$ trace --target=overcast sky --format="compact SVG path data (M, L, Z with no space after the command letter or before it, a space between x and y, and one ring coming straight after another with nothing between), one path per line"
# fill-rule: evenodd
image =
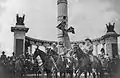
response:
M26 14L25 21L25 26L29 28L31 28L30 29L27 34L29 36L35 38L46 40L57 40L57 32L56 28L57 24L57 3L56 5L57 0L0 0L0 49L3 50L4 50L10 55L13 50L13 37L14 39L13 33L9 30L11 30L11 26L15 26L16 20L16 14L18 13L22 15L24 13ZM75 29L76 33L75 35L69 34L72 41L73 40L82 40L87 37L92 38L96 38L101 36L105 34L106 30L106 28L105 24L106 24L109 22L114 22L116 23L115 28L116 32L119 33L120 27L120 0L68 0L69 4L68 5L69 16L68 18L69 22L69 26L71 26L72 25Z

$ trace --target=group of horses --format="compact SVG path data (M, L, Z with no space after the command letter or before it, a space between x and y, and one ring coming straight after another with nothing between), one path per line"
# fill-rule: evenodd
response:
M33 58L28 58L23 55L21 55L14 60L9 60L11 61L5 62L6 67L7 66L10 67L10 71L11 69L15 76L15 78L21 78L25 75L29 73L36 73L36 75L39 75L40 72L44 78L44 76L45 72L47 74L47 78L53 78L51 77L58 78L80 78L83 73L85 78L93 76L93 78L104 78L106 70L110 75L109 77L113 77L111 75L112 70L113 71L112 67L114 67L115 65L116 64L109 60L109 61L105 59L100 60L97 56L91 55L85 54L81 49L79 46L74 46L70 51L70 56L68 57L64 55L61 55L56 52L50 48L47 48L46 51L48 52L45 52L37 48L34 53L32 57ZM42 61L42 63L43 64L39 65L37 60L36 59L37 56L41 56L40 57ZM89 74L89 75L86 74L90 73ZM90 57L92 56L92 58Z
M83 73L85 77L86 78L88 77L87 73L89 73L89 78L92 74L93 78L104 78L104 71L103 69L105 68L110 70L107 70L109 73L111 69L111 63L108 63L108 60L107 63L105 61L107 60L101 61L97 56L91 55L87 55L89 54L84 53L80 47L76 45L76 46L73 47L69 53L70 53L70 56L69 57L62 55L59 54L50 48L47 48L47 53L46 53L43 51L39 49L36 49L35 53L34 51L33 59L34 59L38 56L40 56L42 60L43 64L43 73L46 72L47 74L47 78L52 78L53 73L55 77L56 78L58 78L58 71L60 74L60 78L65 78L69 76L69 78L80 78L80 77ZM103 66L105 65L106 67Z

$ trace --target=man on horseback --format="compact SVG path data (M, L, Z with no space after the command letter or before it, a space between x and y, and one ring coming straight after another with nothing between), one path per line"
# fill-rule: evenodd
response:
M53 43L52 46L52 50L58 53L58 48L56 44L57 43Z
M59 46L58 44L59 50L58 51L59 55L64 55L65 54L67 49L62 42L59 42Z
M93 50L93 45L91 39L87 38L86 40L85 38L85 43L83 51L90 56L91 61L93 61L93 52L92 54Z

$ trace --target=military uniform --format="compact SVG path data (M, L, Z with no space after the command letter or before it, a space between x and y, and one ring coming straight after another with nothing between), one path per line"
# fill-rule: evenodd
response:
M93 52L92 54L93 50L93 45L91 44L85 44L84 47L83 52L89 55L90 57L91 62L93 62Z
M50 48L56 52L58 52L58 48L56 47L54 47Z
M92 55L93 49L93 45L91 44L87 45L86 43L83 48L84 48L83 51L88 54Z

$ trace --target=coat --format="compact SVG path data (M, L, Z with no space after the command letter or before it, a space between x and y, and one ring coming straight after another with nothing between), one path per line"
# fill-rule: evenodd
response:
M91 44L87 45L84 45L84 47L83 51L86 53L91 55L93 51L93 45Z

